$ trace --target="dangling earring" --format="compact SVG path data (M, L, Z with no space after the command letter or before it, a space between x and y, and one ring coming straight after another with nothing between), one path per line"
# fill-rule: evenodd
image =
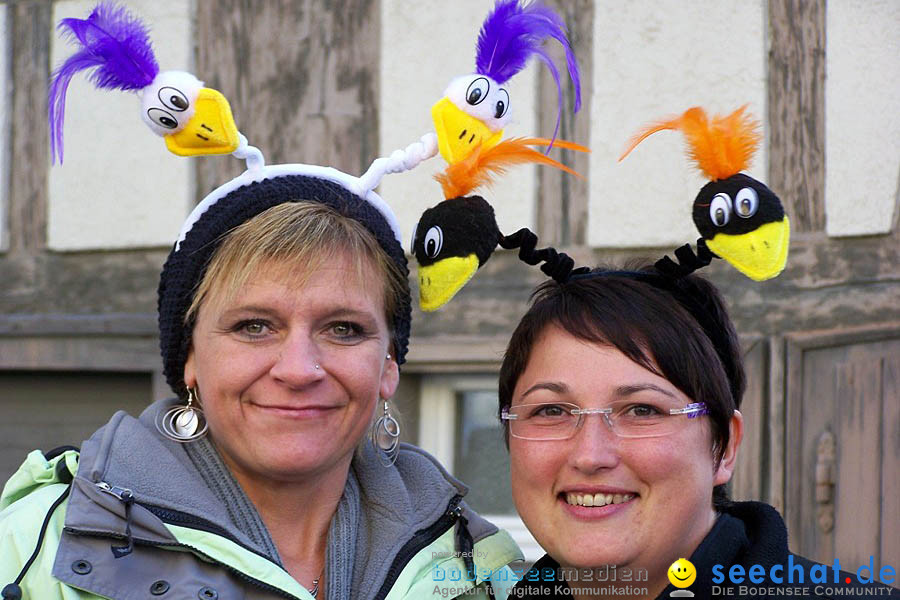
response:
M202 409L193 405L198 400L196 390L188 387L188 400L186 405L173 407L162 416L157 415L156 426L161 434L172 441L183 443L194 441L205 436L208 428Z
M390 412L388 401L384 401L384 412L382 416L377 419L372 429L371 437L371 441L382 464L386 467L393 465L396 460L398 454L400 431L400 425Z

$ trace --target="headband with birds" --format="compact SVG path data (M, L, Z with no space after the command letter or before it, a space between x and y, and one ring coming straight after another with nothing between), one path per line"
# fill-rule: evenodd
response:
M140 100L141 117L154 133L163 137L169 151L181 156L229 154L246 162L246 171L209 193L187 217L162 271L159 289L160 343L166 377L173 389L184 398L186 391L182 377L193 324L183 322L196 284L201 278L208 260L226 232L274 205L302 199L319 201L362 223L404 274L408 269L398 222L390 206L374 191L384 175L408 170L437 154L437 141L433 133L387 157L377 158L360 178L329 167L300 164L266 165L262 152L251 145L238 130L226 96L205 86L195 75L181 71L160 71L145 23L111 0L98 3L86 19L64 18L57 27L77 49L54 71L49 89L49 114L52 157L62 163L66 92L76 74L89 70L89 79L99 88L137 93ZM401 365L407 349L411 317L410 300L400 300L394 317L395 357Z
M761 281L778 276L785 268L789 242L789 220L778 197L764 184L740 171L747 167L759 143L758 123L741 108L726 116L708 118L702 108L694 107L677 117L648 126L632 139L622 158L649 135L664 129L680 129L685 132L690 148L689 154L711 181L702 188L694 201L693 220L702 237L698 239L696 253L688 243L674 250L675 259L665 256L655 262L654 269L646 271L625 271L577 267L571 257L551 247L538 248L538 237L526 227L508 236L499 235L499 246L508 249L518 249L518 258L530 265L539 265L544 273L562 285L585 278L614 276L635 279L667 292L694 317L711 341L727 372L734 397L738 397L740 384L730 369L731 362L725 354L730 345L718 315L707 296L698 294L697 288L686 284L683 278L710 264L713 258L722 258L752 280Z

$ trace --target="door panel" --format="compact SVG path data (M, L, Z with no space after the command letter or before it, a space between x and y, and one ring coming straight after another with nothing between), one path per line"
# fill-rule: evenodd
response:
M788 416L785 437L786 460L785 511L793 550L829 565L836 556L846 569L868 564L871 555L876 565L900 565L900 546L895 532L900 531L900 487L900 395L897 390L900 370L900 338L869 331L858 335L850 333L806 337L790 342L788 377Z

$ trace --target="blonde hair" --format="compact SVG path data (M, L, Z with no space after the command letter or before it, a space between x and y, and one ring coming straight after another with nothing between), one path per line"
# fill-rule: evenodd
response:
M396 310L403 297L409 294L408 280L401 269L388 255L368 229L358 221L340 214L334 209L316 201L284 202L266 210L224 234L195 290L184 321L188 327L194 322L201 306L210 301L220 305L231 302L253 273L266 265L284 266L288 284L302 285L308 275L336 255L346 255L354 266L359 282L371 281L370 271L373 266L380 273L383 292L383 304L394 350L398 346L394 336Z

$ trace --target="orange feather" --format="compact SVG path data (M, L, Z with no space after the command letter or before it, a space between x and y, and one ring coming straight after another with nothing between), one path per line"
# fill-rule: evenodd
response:
M653 133L664 130L682 130L689 146L689 157L696 162L698 168L711 180L725 179L746 169L757 149L761 138L758 121L744 113L746 104L727 116L716 116L710 121L701 107L694 107L677 117L662 121L648 126L633 137L618 161L623 160L636 146Z
M581 177L578 173L565 165L528 146L550 146L551 140L543 138L513 138L501 142L483 152L480 146L465 159L448 167L444 172L434 176L441 185L446 199L464 196L480 186L492 183L495 176L503 174L508 167L518 164L539 163L555 167L576 176ZM561 148L583 152L589 152L589 148L564 140L554 140L553 145Z

